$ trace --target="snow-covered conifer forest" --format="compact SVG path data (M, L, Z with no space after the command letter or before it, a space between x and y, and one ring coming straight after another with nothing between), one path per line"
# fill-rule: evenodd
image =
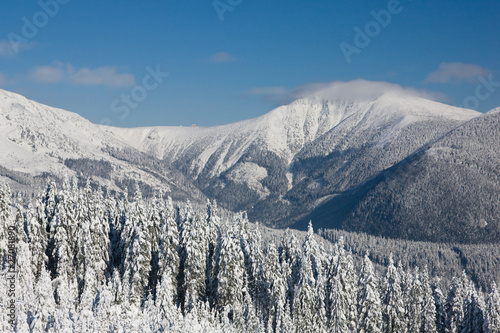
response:
M441 279L430 274L427 266L409 268L389 256L384 266L372 263L368 250L359 263L343 237L328 237L336 241L329 243L313 233L312 224L305 236L291 231L264 237L257 225L248 222L245 214L221 214L215 203L209 203L202 209L188 202L175 204L168 198L143 199L138 187L132 201L91 187L79 188L75 182L66 182L60 189L52 183L44 193L26 201L11 195L8 185L0 185L0 246L1 251L0 294L0 331L35 332L366 332L500 332L500 294L493 280L484 292L464 273ZM10 310L12 301L15 305L14 316ZM15 283L10 277L13 270Z

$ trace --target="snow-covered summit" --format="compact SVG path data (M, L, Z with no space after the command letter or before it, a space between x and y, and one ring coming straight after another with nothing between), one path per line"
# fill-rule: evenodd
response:
M228 169L236 163L251 145L255 145L275 153L290 163L298 152L305 146L339 127L345 129L345 121L353 128L362 123L364 128L377 128L395 120L400 128L416 122L436 120L463 122L479 115L479 113L471 110L457 108L408 94L399 95L393 91L371 99L339 98L333 99L324 91L319 94L297 100L288 105L279 107L257 118L221 126L209 127L155 127L126 129L106 127L107 131L141 151L154 155L161 159L166 158L173 161L184 160L188 155L191 170L196 177L207 167L207 162L212 159L210 174L215 176Z
M113 188L120 184L129 184L131 179L165 190L175 187L186 192L186 197L213 197L226 208L234 210L247 210L252 219L279 222L303 215L331 196L359 185L406 158L427 144L436 140L460 125L480 115L475 111L458 108L429 100L418 94L392 86L376 85L363 81L355 85L327 86L259 117L231 124L211 127L150 127L123 129L93 124L76 114L37 103L12 93L0 91L0 167L36 175L46 172L57 175L85 173L87 169L68 165L68 159L76 160L85 167L92 161L105 161L107 169L112 168L102 182Z

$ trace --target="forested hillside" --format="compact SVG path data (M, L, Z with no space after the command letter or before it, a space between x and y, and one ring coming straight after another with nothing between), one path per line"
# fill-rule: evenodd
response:
M469 121L451 131L438 140L425 146L416 153L374 177L365 183L333 197L304 218L298 226L306 227L309 220L317 221L317 225L326 228L344 229L349 231L364 232L379 236L412 240L469 244L498 243L500 238L500 181L500 109L496 109Z
M494 282L488 294L481 293L465 273L458 274L445 283L430 275L427 266L406 270L390 256L385 269L375 270L368 251L358 269L342 237L329 249L324 247L310 225L304 240L300 242L292 231L288 231L279 239L264 242L259 228L249 222L243 213L221 220L216 204L210 203L202 211L188 203L175 205L167 198L143 199L138 188L132 201L91 190L90 183L82 189L66 182L60 191L52 184L32 202L24 202L11 196L9 188L2 184L0 188L0 244L2 260L0 286L0 331L5 332L14 329L19 332L108 332L180 332L486 332L498 332L500 328L500 296Z
M427 266L430 274L436 276L440 276L444 282L451 281L452 277L464 270L471 279L484 291L488 291L493 281L500 282L500 244L485 244L473 245L421 242L393 239L373 236L362 233L357 233L331 229L325 230L319 228L318 234L335 244L342 237L346 248L350 249L355 258L360 261L366 252L370 251L370 259L379 267L386 266L392 254L394 261L401 261L402 267L406 270Z

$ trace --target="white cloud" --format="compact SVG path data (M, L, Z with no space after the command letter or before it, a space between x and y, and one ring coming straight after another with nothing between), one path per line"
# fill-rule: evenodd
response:
M450 63L441 63L436 71L429 73L425 81L432 83L440 83L457 82L464 81L471 82L475 81L477 77L482 75L486 75L490 73L490 71L478 65L472 64L466 64L458 62L454 62Z
M53 83L63 81L69 73L73 72L73 67L58 62L53 65L47 66L40 66L33 69L31 73L32 78L40 82Z
M86 68L81 69L75 73L71 76L71 80L74 84L79 85L100 85L114 87L129 87L135 85L135 79L133 75L129 74L121 74L116 72L116 68L112 67L102 67L93 70Z
M235 61L236 59L235 57L225 52L217 52L219 53L212 54L209 59L210 62L213 63L219 64L231 62Z
M39 82L53 83L60 82L69 82L75 85L97 86L120 87L130 87L135 85L135 79L133 75L126 73L122 74L117 72L115 67L102 67L95 69L86 68L76 69L69 64L65 64L60 62L56 62L51 65L37 67L31 71L31 77L35 80Z
M8 40L1 40L0 43L0 57L10 57L15 56L18 52L22 51L27 50L33 47L35 45L32 43L17 43L13 44Z
M442 93L419 90L412 88L406 88L396 84L380 81L369 81L361 79L346 82L340 81L321 83L313 83L290 89L282 87L264 87L251 89L250 91L246 92L245 96L258 96L267 102L271 103L275 106L287 104L297 99L308 97L315 97L319 99L325 99L334 100L338 99L351 100L374 100L385 94L422 97L427 99L444 101L448 98Z

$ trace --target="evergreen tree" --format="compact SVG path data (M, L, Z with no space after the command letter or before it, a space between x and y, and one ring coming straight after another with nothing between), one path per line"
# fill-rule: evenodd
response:
M32 310L33 316L30 327L30 331L38 332L49 331L54 327L55 323L56 305L49 272L43 267L40 278L35 286L34 295L35 293L35 301Z
M484 325L483 325L485 333L500 332L500 296L496 284L493 282L492 286L487 299L485 311Z
M315 329L315 324L313 321L315 314L315 290L314 292L315 281L310 255L303 255L300 259L300 275L299 282L294 293L293 310L293 314L292 316L294 325L296 328L297 332L313 332Z
M89 211L88 216L90 231L92 235L91 251L93 260L93 268L96 274L98 281L102 281L108 277L109 259L110 248L109 247L109 233L110 231L109 224L105 216L105 212L103 204L103 195L101 190L96 193L87 193L88 207Z
M16 303L17 310L17 314L24 314L17 318L16 331L29 330L27 313L28 314L35 302L34 286L35 284L35 277L32 271L31 260L31 254L29 249L28 238L24 230L24 219L21 208L18 204L16 211L15 227L18 237L16 247L17 251L16 260L16 266L15 270L17 279L16 296L18 303ZM0 299L8 299L3 297Z
M426 332L433 333L437 332L436 319L437 318L436 313L437 309L436 308L433 292L429 279L429 275L428 271L427 266L425 266L421 276L422 280L423 301L422 318L422 322L421 331Z
M177 307L175 303L175 289L172 283L172 279L168 278L163 278L158 288L157 287L156 301L157 317L160 322L160 326L165 330L175 324L180 318L180 314Z
M434 302L436 310L435 317L436 315L436 326L437 332L442 333L446 333L446 321L445 302L445 298L443 292L439 286L440 282L439 278L436 278L434 283L433 294Z
M45 214L43 210L43 204L41 196L38 196L36 202L35 207L28 206L28 211L26 216L28 231L29 245L30 253L32 254L31 259L32 271L35 276L36 282L40 278L41 272L46 266L48 263L48 259L46 255L46 252L48 240L45 225Z
M464 301L466 297L466 286L468 285L466 276L464 271L460 277L453 277L451 285L446 301L445 305L446 321L446 333L454 333L459 332L460 324L462 322L464 315L463 307Z
M151 239L147 232L147 227L144 203L141 196L139 188L136 188L135 197L130 216L133 228L128 247L124 265L125 275L125 283L129 283L130 293L130 302L139 306L145 298L149 281L149 276L151 268Z
M464 316L462 321L460 325L460 331L463 333L467 332L474 333L483 333L484 317L484 301L480 295L477 292L472 281L469 281L467 288L467 296L465 300L463 306Z
M11 199L11 194L10 187L6 184L0 183L0 252L0 265L4 265L5 256L7 255L8 229L9 226L12 225L11 220L12 216Z
M422 283L421 284L419 273L417 268L414 275L411 283L411 287L409 296L409 300L407 308L407 312L408 316L412 320L409 320L408 331L410 333L418 333L421 331L422 323L422 317L424 306L424 299Z
M328 279L329 291L328 297L329 311L328 317L330 322L331 332L356 332L358 318L357 307L357 280L351 255L345 251L343 238L340 238L335 247L335 253L331 260L331 266Z
M293 304L295 288L299 281L300 263L301 250L297 239L293 232L289 229L286 229L282 240L281 251L281 261L283 269L283 275L286 280L287 284L287 301L293 310Z
M162 281L166 278L171 280L170 284L175 292L177 289L177 276L179 272L179 268L180 262L178 253L179 241L179 236L178 227L175 219L173 206L171 198L169 197L166 205L162 213L162 218L161 229L159 237L159 249L158 278Z
M199 215L193 215L189 202L188 204L182 225L181 242L180 246L181 250L180 256L181 266L179 277L180 297L182 309L188 312L196 306L199 301L204 302L206 297L206 277L205 273L206 265L207 241L205 237L206 228L201 223Z
M363 265L361 272L359 286L360 290L358 300L358 306L359 320L358 331L361 333L368 332L372 333L381 332L382 327L382 307L378 290L378 280L373 269L373 265L368 256L367 253L364 258Z
M383 312L383 331L386 333L394 333L405 332L407 328L404 318L406 316L405 305L403 302L403 297L401 287L401 279L399 273L394 264L391 253L389 260L389 263L385 277L383 281L383 293L382 298Z
M215 303L219 309L230 309L228 313L229 317L232 321L242 321L243 315L243 299L245 291L245 274L244 257L239 243L235 236L225 232L219 245L216 251L216 294Z

